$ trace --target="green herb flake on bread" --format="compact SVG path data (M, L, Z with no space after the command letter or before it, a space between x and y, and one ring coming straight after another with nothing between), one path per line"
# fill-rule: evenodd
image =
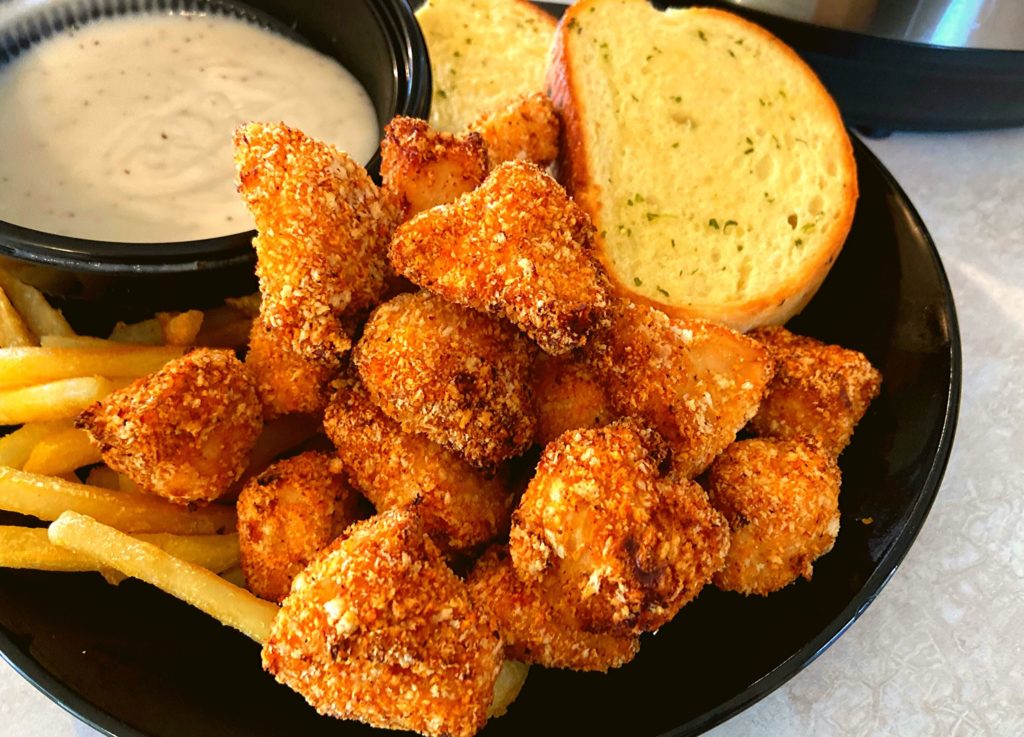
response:
M851 143L834 102L810 69L789 47L761 28L731 14L706 8L656 10L644 0L583 0L568 10L557 30L548 77L549 91L563 119L565 134L559 164L561 177L578 202L591 216L598 232L598 251L618 291L673 315L711 319L741 330L785 322L810 300L838 255L851 225L857 196L856 172Z

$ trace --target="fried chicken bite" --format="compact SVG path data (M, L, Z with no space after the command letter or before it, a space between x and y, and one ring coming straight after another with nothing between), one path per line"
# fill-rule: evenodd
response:
M460 195L473 190L483 182L488 172L487 150L480 134L474 132L458 135L433 130L426 121L414 118L397 116L385 127L385 137L381 144L381 176L384 189L396 198L403 220L438 205L452 202Z
M273 464L248 482L239 495L237 506L241 564L249 590L262 598L279 602L287 595L295 575L305 567L319 550L325 547L348 526L362 517L362 499L347 483L343 476L340 461L328 454L309 451Z
M201 348L192 351L87 408L76 420L76 426L87 431L93 442L98 445L104 461L111 469L124 474L143 490L182 504L211 501L223 495L244 471L263 425L261 407L253 380L232 351Z
M353 353L353 359L363 383L378 406L407 432L418 432L457 453L474 466L490 468L525 451L532 442L536 420L529 385L534 346L524 335L505 321L447 302L425 290L414 294L403 294L378 307L364 328L364 333Z
M537 411L537 429L534 442L543 446L551 442L568 430L596 428L607 424L617 417L601 382L591 369L575 354L555 357L541 352L534 361L533 386Z
M532 162L543 168L555 161L559 152L560 123L551 100L543 93L535 93L514 101L505 107L479 119L470 126L470 130L478 132L486 145L489 163L492 168L505 161L521 159Z
M471 604L465 585L448 568L413 511L393 510L352 525L296 577L262 652L263 667L279 681L301 694L319 713L345 719L355 719L379 728L410 730L432 737L472 737L484 724L494 685L502 662L502 644L490 622Z
M535 475L514 514L509 546L516 572L525 583L538 586L550 602L560 598L575 611L576 624L586 631L625 634L655 630L672 619L682 606L695 597L723 562L728 545L728 528L722 516L711 507L702 489L691 481L659 476L658 465L667 452L658 434L627 417L600 429L569 431L545 448Z
M751 439L734 443L714 461L708 473L707 488L713 506L723 514L729 523L731 542L724 566L714 576L714 584L721 589L743 593L765 595L783 588L801 576L810 581L815 560L831 550L838 534L840 519L838 504L841 481L840 471L834 459L810 440Z
M491 477L474 468L455 454L421 435L406 432L373 403L365 387L358 381L350 381L340 388L326 409L324 421L325 431L338 450L338 455L352 484L370 500L379 512L414 505L427 530L444 554L471 552L507 531L509 526L513 497L501 473Z
M704 321L670 318L655 308L616 299L609 327L598 332L586 353L587 360L602 380L614 408L622 415L638 415L660 432L671 444L673 468L684 477L696 477L731 442L756 411L773 372L773 364L767 351L757 342L723 326Z
M394 267L412 281L448 300L510 320L551 354L562 354L585 344L593 327L602 320L608 303L609 288L606 275L592 253L593 229L588 218L552 178L530 163L515 161L499 165L481 186L452 203L421 213L398 228L389 250Z
M504 643L507 657L545 667L602 672L625 665L635 657L640 647L638 635L632 633L623 635L585 632L575 624L571 613L562 612L556 603L550 602L535 587L521 581L516 574L506 546L491 546L477 562L466 581L470 597L474 604L487 613L496 625Z
M837 457L849 443L855 427L879 393L882 377L862 353L794 334L782 327L762 327L751 332L750 336L765 346L776 362L777 371L750 426L760 436L787 439L812 437L829 453Z
M239 191L253 216L259 235L254 241L262 299L259 317L253 329L258 347L248 359L258 377L269 417L293 411L309 412L324 404L324 385L339 369L341 357L349 350L352 341L343 318L368 310L378 302L387 287L390 270L386 258L386 245L395 224L394 213L363 168L345 154L282 124L249 123L238 128L234 134L235 160ZM297 391L286 381L300 374L314 394ZM299 396L297 405L288 401Z

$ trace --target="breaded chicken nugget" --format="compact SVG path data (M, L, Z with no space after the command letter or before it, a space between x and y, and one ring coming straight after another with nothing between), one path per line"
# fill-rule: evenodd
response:
M172 361L155 373L113 393L84 411L76 421L76 426L87 431L109 467L124 474L143 490L180 503L214 500L226 492L245 469L251 451L262 428L262 413L254 382L232 351L200 348Z
M530 372L535 346L508 322L450 303L424 290L415 294L402 294L375 309L353 354L353 361L374 402L406 431L420 433L455 452L477 467L489 468L525 451L532 442L536 420L530 389Z
M471 551L500 535L509 528L513 497L502 476L487 477L453 453L423 436L403 431L399 424L374 405L365 387L358 381L341 387L326 409L324 421L325 431L334 444L352 484L368 498L379 511L414 505L435 542L446 553Z
M424 210L454 201L458 196L474 189L485 180L488 170L487 151L482 137L477 133L458 135L436 131L424 120L399 116L392 119L385 129L385 137L381 144L381 176L384 189L396 198L404 220Z
M752 331L749 335L766 347L776 362L777 370L758 411L751 422L751 428L760 436L793 439L808 436L814 438L829 453L837 457L848 444L856 426L880 391L882 377L862 353L794 334L782 327L764 327Z
M534 441L540 445L547 445L568 430L595 428L607 424L617 417L601 382L591 369L575 354L555 357L541 352L534 362L533 381L537 411L537 429Z
M262 654L264 668L280 682L300 693L319 713L345 719L355 719L380 728L410 730L434 737L471 737L483 726L502 659L502 644L492 626L470 602L465 585L450 571L413 512L394 510L353 525L298 575L276 619Z
M545 168L557 158L559 151L560 122L550 99L542 93L535 93L514 101L505 107L479 119L470 126L470 131L478 131L486 145L490 167L494 167L505 161L520 159L532 162Z
M241 564L249 590L262 598L280 602L288 593L293 577L306 566L318 551L325 547L342 531L361 517L362 499L345 481L339 461L331 455L311 451L274 463L247 483L239 495L237 506Z
M603 381L614 408L623 415L637 415L653 425L672 445L674 470L685 477L693 477L705 469L711 461L735 439L737 433L754 415L774 370L769 354L759 343L726 327L705 321L670 318L655 308L616 299L609 328L598 332L585 356Z
M472 601L490 616L505 643L506 657L546 667L605 672L630 662L640 649L639 636L634 634L585 633L573 620L571 613L562 612L546 600L542 593L517 578L507 546L492 546L477 562L466 581Z
M264 385L274 390L264 392L269 416L292 411L311 412L312 398L295 407L281 400L296 395L292 387L279 383L300 372L309 372L305 380L323 389L322 377L337 372L341 358L352 344L342 318L374 307L386 289L389 271L385 249L395 222L394 213L364 170L345 154L282 124L249 123L236 130L234 140L238 188L253 216L259 235L254 241L262 297L257 340L261 346L249 360ZM284 367L259 365L284 360Z
M245 359L246 366L255 381L266 419L270 420L288 413L318 414L322 412L327 400L327 386L338 373L344 362L340 355L336 361L315 362L306 360L297 354L284 350L275 339L273 328L257 319L252 325L249 341L249 349Z
M553 179L532 164L516 160L498 166L481 186L452 203L424 212L399 227L389 249L396 269L409 279L448 300L506 318L537 341L541 348L552 354L563 354L586 343L592 328L603 318L608 302L608 283L604 272L592 253L593 229L588 218Z
M838 534L840 519L838 504L841 480L840 471L834 459L810 440L753 439L734 443L712 464L708 474L707 486L711 502L728 520L731 531L731 543L724 567L715 574L713 583L720 588L745 594L767 595L784 587L801 576L810 581L813 561L831 550Z
M658 464L665 451L657 434L628 418L599 429L568 432L545 448L535 475L514 514L509 547L517 574L527 583L539 585L550 602L560 598L575 610L576 621L585 631L625 633L655 630L672 619L681 607L698 594L724 560L728 544L728 528L722 516L711 508L702 489L690 481L659 478Z

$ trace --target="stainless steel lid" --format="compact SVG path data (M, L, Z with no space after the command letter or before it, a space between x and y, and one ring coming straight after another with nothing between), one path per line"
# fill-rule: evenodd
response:
M807 23L889 39L940 46L998 50L1024 50L1024 0L723 0L727 3Z

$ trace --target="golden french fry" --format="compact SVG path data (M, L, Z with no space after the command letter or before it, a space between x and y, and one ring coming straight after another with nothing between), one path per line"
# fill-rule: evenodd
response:
M233 507L216 504L194 509L175 504L155 496L110 490L4 467L0 467L0 509L36 517L48 521L54 520L63 512L69 510L89 515L104 523L128 532L166 532L180 534L215 534L233 530L236 520Z
M505 660L503 663L494 686L492 700L487 713L488 718L496 718L504 715L511 704L517 697L526 681L530 666L519 661Z
M201 346L235 348L247 345L251 328L252 319L234 308L225 306L208 310L205 314L204 320L201 328L195 339L195 344Z
M8 425L73 418L86 408L124 384L98 376L67 379L26 387L0 390L0 425Z
M111 348L115 349L124 347L124 343L119 343L105 339L88 336L67 336L50 335L39 338L39 345L45 348Z
M122 343L152 345L161 345L164 341L164 333L159 321L155 317L138 323L127 324L123 322L118 322L113 329L109 337L111 341Z
M99 376L110 378L135 378L153 373L170 361L182 355L184 348L176 346L143 347L137 346L113 347L54 348L38 347L0 348L0 389L4 389L78 377Z
M313 416L298 414L288 414L266 423L250 454L249 463L241 480L245 480L263 470L280 455L295 448L321 430L323 425Z
M23 468L27 472L52 475L58 475L71 472L78 468L97 463L102 460L99 450L91 441L85 430L70 428L64 431L40 441L32 451Z
M261 294L258 292L240 297L229 297L224 300L226 304L250 318L254 318L258 316L261 308Z
M107 466L103 465L97 465L90 470L84 482L88 485L116 491L120 490L119 481L119 475Z
M162 329L163 341L166 345L187 346L195 344L196 337L204 321L204 314L198 310L191 310L181 313L158 313L156 317Z
M0 466L6 466L20 469L28 459L36 445L45 439L58 434L73 427L71 420L60 420L49 422L36 422L25 424L20 428L0 438Z
M45 528L30 528L10 526L0 526L0 567L72 572L77 571L95 571L101 569L94 560L86 556L55 545L50 542ZM176 535L163 533L133 535L133 537L155 545L170 554L218 573L237 567L239 563L238 537L236 533L221 535Z
M178 558L149 543L137 539L84 515L66 511L49 528L49 539L52 543L91 557L101 566L115 569L124 574L147 582L209 614L225 625L232 627L263 644L268 638L278 607L221 578L211 571Z
M0 269L0 286L32 332L37 336L50 335L71 335L75 334L59 310L52 307L40 291L20 281L5 269Z
M247 589L247 584L244 573L240 565L239 565L220 572L221 578L243 589Z
M30 331L21 316L14 307L4 291L0 288L0 347L23 346L33 346L38 344L36 338Z

